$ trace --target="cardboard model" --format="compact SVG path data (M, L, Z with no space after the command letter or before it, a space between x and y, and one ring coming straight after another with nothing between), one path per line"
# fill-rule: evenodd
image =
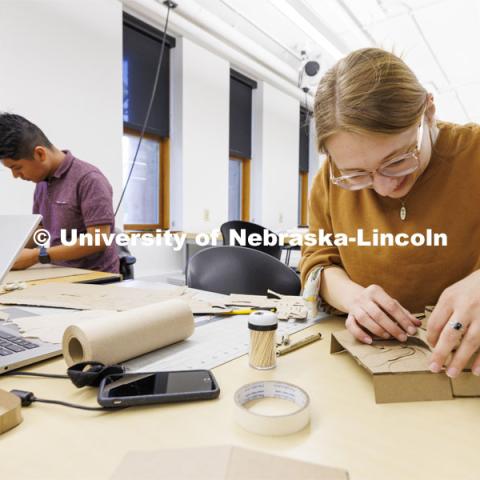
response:
M168 449L156 451L140 451L128 453L112 476L110 480L130 480L134 478L140 478L144 480L160 479L165 480L242 480L246 479L267 480L315 480L348 480L348 473L344 470L300 461L234 446L225 446L173 449Z
M448 400L458 397L480 396L480 378L473 375L470 368L471 364L455 379L451 379L443 373L435 374L429 371L431 350L426 338L426 323L432 307L427 307L422 326L418 330L416 335L408 337L407 342L401 343L395 339L389 340L375 340L370 345L359 342L346 330L339 331L331 334L331 353L348 352L364 368L372 375L375 393L376 403L385 403L436 400Z
M21 403L20 398L13 394L9 392L0 389L0 435L5 432L13 428L22 422L23 418L21 412Z

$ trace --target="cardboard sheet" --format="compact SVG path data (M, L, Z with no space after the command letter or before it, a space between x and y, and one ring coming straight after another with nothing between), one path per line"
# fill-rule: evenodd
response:
M243 448L231 446L211 446L213 447L189 448L131 452L126 455L112 476L110 480L130 480L136 478L144 480L208 480L243 480L247 479L264 480L348 480L348 473L344 470L300 461Z
M46 265L37 264L25 270L11 271L7 274L2 283L6 284L11 283L28 282L32 281L49 279L80 275L91 273L91 270L63 267L51 265L45 266Z
M112 313L112 311L100 310L76 311L66 310L59 314L45 315L36 315L25 317L16 318L10 321L19 327L21 333L24 337L42 340L41 341L59 344L62 342L63 335L68 326L75 324L80 324L86 320L93 319L100 320L107 315Z
M180 297L189 304L193 314L212 315L226 308L223 300L217 301L214 295L209 299L205 299L199 294L184 287L173 287L163 290L134 288L115 285L99 285L64 283L60 282L30 286L24 289L0 294L0 304L7 305L18 305L38 307L47 307L80 310L106 310L123 311Z
M429 371L431 350L426 339L426 318L416 334L407 338L407 342L403 343L396 340L374 340L370 345L359 342L346 330L339 331L332 334L331 341L331 353L347 352L364 368L372 375L375 392L376 403L382 403L434 400L446 400L462 396L480 396L480 378L472 375L469 364L459 378L451 379L443 373L435 374Z
M0 296L0 304L9 305L18 305L61 308L83 310L90 310L94 309L122 311L178 297L185 293L184 286L163 291L121 287L114 285L95 285L85 284L55 283L30 286L25 289L4 294Z

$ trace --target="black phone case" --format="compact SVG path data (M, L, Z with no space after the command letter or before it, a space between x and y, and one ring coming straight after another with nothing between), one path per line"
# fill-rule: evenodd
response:
M215 377L211 371L207 370L187 370L190 372L207 372L211 378L214 386L212 390L201 392L187 392L172 394L152 395L129 397L122 397L112 398L103 396L103 391L106 383L111 376L107 376L100 382L97 400L100 405L109 408L122 408L131 406L146 405L154 404L183 402L199 400L205 400L218 398L220 391L218 384ZM139 373L130 372L124 374L124 376L135 375ZM160 372L140 372L143 374L154 374Z

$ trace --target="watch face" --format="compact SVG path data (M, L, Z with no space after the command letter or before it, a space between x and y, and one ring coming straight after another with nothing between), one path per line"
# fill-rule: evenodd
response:
M39 262L42 264L47 264L51 263L51 260L49 254L45 252L46 253L40 253L39 258Z

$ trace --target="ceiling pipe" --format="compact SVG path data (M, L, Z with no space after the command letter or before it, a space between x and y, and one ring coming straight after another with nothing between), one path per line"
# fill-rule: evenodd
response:
M313 109L313 96L305 94L298 86L298 72L267 51L250 40L216 17L208 13L192 0L180 0L177 8L170 13L169 24L169 31L174 34L180 35L189 39L228 60L235 67L259 80L263 80L278 88L289 95L299 100L304 106L307 102L308 108ZM130 13L139 16L156 27L163 31L167 10L164 5L154 0L123 0L124 9ZM209 21L212 16L210 28L204 28L204 23ZM199 14L199 22L195 21L194 13Z

